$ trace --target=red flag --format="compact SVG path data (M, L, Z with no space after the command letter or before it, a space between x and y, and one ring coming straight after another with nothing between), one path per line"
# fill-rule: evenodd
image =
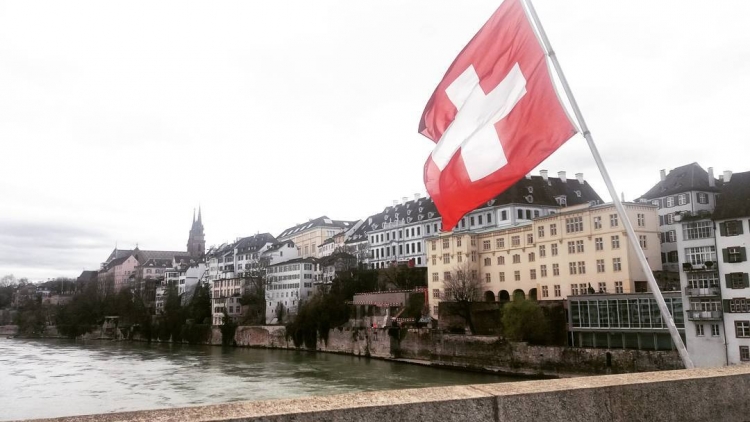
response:
M422 116L419 131L437 144L425 165L424 174L425 185L442 216L444 230L451 230L464 215L504 191L527 174L575 134L576 130L560 103L552 82L544 51L519 0L505 0L493 15L456 58L428 102Z

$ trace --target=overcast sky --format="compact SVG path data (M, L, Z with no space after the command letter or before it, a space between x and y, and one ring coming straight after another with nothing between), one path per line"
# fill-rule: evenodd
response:
M456 55L497 7L500 0L458 0L298 1L230 2L78 2L0 1L0 273L35 279L78 275L82 269L97 269L116 243L122 248L184 250L194 207L201 203L208 245L259 232L279 233L287 227L319 216L356 220L379 211L395 199L423 192L422 167L434 144L416 133L419 119L428 98ZM534 2L616 185L631 200L658 182L658 171L697 161L706 169L746 171L750 132L750 35L747 28L750 1L667 1L538 0ZM551 171L582 172L603 197L608 197L583 139L578 135L539 167Z

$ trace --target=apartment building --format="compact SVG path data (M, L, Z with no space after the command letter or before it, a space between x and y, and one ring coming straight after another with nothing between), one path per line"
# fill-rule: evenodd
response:
M429 239L428 283L432 316L437 318L438 303L446 297L444 280L471 272L472 278L480 278L483 286L483 301L507 301L513 297L532 298L539 300L562 300L569 296L591 292L630 293L647 291L647 279L628 240L618 213L612 204L585 204L566 208L515 226L443 233ZM658 218L655 205L640 203L625 203L626 212L633 223L640 246L644 250L652 271L661 270L658 230Z
M306 258L318 256L318 245L322 244L328 239L341 232L346 232L355 227L357 221L347 221L333 220L325 216L310 220L305 223L296 225L285 230L277 237L279 241L292 241L298 247L300 257Z
M750 172L732 174L726 171L723 178L724 184L712 218L716 225L716 252L719 262L719 271L721 275L721 296L723 300L722 308L709 310L714 313L723 314L723 320L726 336L726 356L728 364L750 363L750 262L747 258L747 248L750 243Z
M299 309L300 301L313 296L313 283L320 274L316 258L297 258L281 263L268 266L266 276L266 299L268 303L266 307L266 322L271 324L284 322L287 317L295 315Z

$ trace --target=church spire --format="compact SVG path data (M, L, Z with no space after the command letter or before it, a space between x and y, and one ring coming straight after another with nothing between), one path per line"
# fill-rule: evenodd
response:
M202 226L201 209L200 205L199 204L198 211L198 221L197 219L198 224Z

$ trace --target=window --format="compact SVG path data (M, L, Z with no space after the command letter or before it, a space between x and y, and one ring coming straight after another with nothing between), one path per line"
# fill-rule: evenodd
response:
M713 237L713 225L711 221L698 221L700 222L687 223L683 223L683 236L684 240L702 239L709 238Z
M570 254L574 254L575 252L575 242L573 241L569 241L568 244L568 253Z
M703 324L697 324L695 325L696 331L696 336L704 336L704 328Z
M570 275L574 275L577 274L577 270L576 263L574 262L570 262L569 265L569 273Z
M639 235L639 243L642 249L647 249L647 236L645 235Z
M706 261L710 261L715 262L716 258L715 246L704 246L700 247L685 248L685 262L694 265L698 265L702 264Z
M583 231L583 222L582 217L578 217L566 218L566 233L572 233L579 232Z
M505 221L508 220L507 210L502 210L501 213L501 220Z
M497 259L497 265L503 265L505 264L505 260L504 256L498 256Z
M618 214L610 214L610 227L618 227L619 223L618 218L619 218Z
M545 234L544 226L538 226L538 238L543 238Z
M578 273L581 274L585 274L585 261L578 261Z
M433 298L440 298L440 289L433 289Z
M450 254L446 253L444 254L443 255L443 264L449 264L450 262Z
M664 215L664 224L669 225L674 224L674 214L670 214L672 213Z
M746 338L750 337L750 321L735 321L735 325L736 335L737 338Z
M549 295L548 286L542 286L542 297L545 298L549 297Z
M457 247L461 247L462 245L462 241L461 237L457 237L456 240L456 245Z
M727 288L736 289L740 289L750 287L748 280L748 273L742 273L738 272L736 273L730 273L725 275L726 279Z
M456 256L457 260L459 263L463 262L463 253L461 252L457 252Z
M687 275L687 279L688 287L693 288L700 288L719 287L719 282L718 275L714 272L688 272Z
M560 274L559 268L559 264L556 263L552 265L553 271L553 276L559 276Z
M550 245L551 247L551 255L553 256L557 256L558 254L558 245L555 243L554 243Z
M499 272L499 281L501 282L505 282L505 273L503 272Z
M739 346L740 358L741 361L750 361L750 346Z
M611 236L611 245L612 249L618 249L620 248L620 244L619 235L615 235Z
M603 249L603 239L602 237L599 237L595 238L595 250L598 251L602 251Z
M623 287L623 282L621 281L615 281L615 293L622 293L624 292Z
M438 313L439 308L436 304L434 307L433 305L433 313L434 315L438 315L439 311Z
M530 269L530 279L532 280L536 280L536 269Z
M437 265L437 257L436 255L432 255L431 257L432 261L432 265L434 266Z
M472 251L471 254L471 262L476 262L477 258L477 253L474 251Z
M432 281L434 282L438 282L439 280L439 274L437 273L432 273Z
M449 281L451 280L451 273L450 271L446 271L445 273L444 271L444 280ZM446 290L446 296L448 293L447 288Z
M700 191L697 195L697 202L700 204L708 204L708 194L701 192Z
M540 268L540 274L542 278L547 277L547 266L545 265L541 265Z
M514 271L514 280L516 281L520 281L520 271Z
M674 230L670 230L665 233L665 242L672 243L676 242L676 231Z
M544 245L540 245L539 248L539 254L540 258L544 258L546 255L546 246Z
M476 246L476 239L472 237L471 239L470 237L470 245L472 246Z
M492 223L492 215L491 213L487 213L486 218L487 216L487 224Z
M571 284L571 295L578 295L579 293L578 284Z
M669 207L673 207L674 205L674 197L670 197L672 196L666 198L666 206Z
M618 272L622 270L621 262L621 258L613 258L613 271Z
M678 196L678 205L686 205L687 203L687 195L685 194L681 194L679 195Z
M605 266L604 259L598 259L596 260L597 266L597 273L604 273L605 271Z
M718 324L712 324L711 327L711 335L714 337L718 337L720 334L720 329Z
M490 273L486 273L485 276L485 282L487 283L491 283L491 275Z
M485 258L484 259L484 265L487 266L491 266L491 258L487 257Z
M448 238L444 238L446 239L443 239L442 244L443 249L446 249L450 247L450 240Z
M607 289L606 282L599 282L598 285L598 291L601 293L606 293L607 291Z
M583 253L584 251L584 241L582 240L578 240L575 242L576 246L576 252L579 253Z
M470 216L470 226L474 226L475 224L475 218L474 216Z
M535 262L535 254L536 253L532 252L528 254L528 261L531 262Z
M513 262L514 264L519 263L521 262L520 255L518 254L514 254L513 257Z
M527 245L533 244L534 240L533 238L533 234L527 234Z
M430 249L435 250L436 250L437 242L438 241L434 241L430 242L432 243L432 248Z
M556 224L550 224L550 234L551 236L555 236L557 235L557 231Z
M743 234L743 230L742 221L736 220L728 221L720 223L720 234L723 236L735 236Z
M497 239L496 240L496 247L499 249L501 249L505 247L504 244L505 246L504 238L499 238Z
M738 298L729 300L730 308L730 313L745 313L750 312L750 300L745 298Z
M511 245L514 247L520 246L520 236L512 236L511 239Z
M737 263L742 262L746 260L746 253L744 247L730 247L723 250L723 254L724 262L731 263Z
M483 243L483 250L490 250L491 248L491 241L489 240L484 240Z
M601 216L597 216L593 218L594 225L594 229L601 229L602 227L601 220Z
M645 215L640 213L638 213L637 216L637 225L640 227L645 227Z

